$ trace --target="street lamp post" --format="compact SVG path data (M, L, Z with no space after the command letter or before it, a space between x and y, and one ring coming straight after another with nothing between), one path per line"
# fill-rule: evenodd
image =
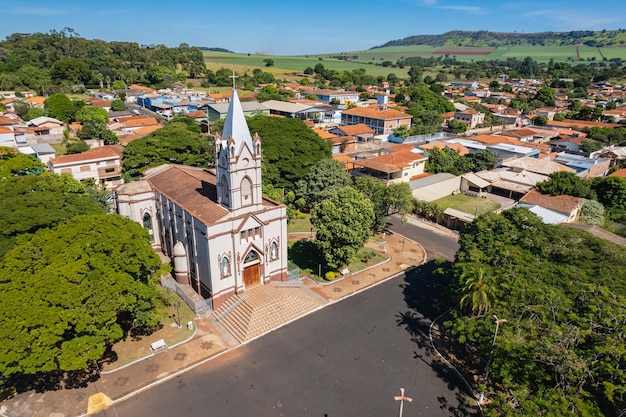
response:
M406 397L404 394L405 391L404 388L400 388L401 394L400 396L394 396L394 398L396 401L400 401L400 404L399 417L402 417L403 413L403 407L404 401L412 402L412 398Z
M492 361L495 343L498 332L499 326L502 323L504 323L508 320L504 319L500 319L494 314L493 316L495 321L495 325L496 325L490 351L489 357L486 365L484 378L483 382L486 386L488 378ZM480 394L479 400L479 404L482 404L484 400L484 389Z

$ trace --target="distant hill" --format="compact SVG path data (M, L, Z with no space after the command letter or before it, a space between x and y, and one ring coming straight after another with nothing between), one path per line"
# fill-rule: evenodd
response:
M626 30L621 29L617 30L589 31L554 32L521 33L478 31L452 31L438 35L416 35L388 42L383 45L376 46L370 49L393 46L428 45L434 47L454 46L469 47L495 47L519 45L560 46L584 45L593 47L626 46Z
M234 52L223 48L213 47L201 47L203 46L197 48L204 51L221 52L230 53L234 53Z

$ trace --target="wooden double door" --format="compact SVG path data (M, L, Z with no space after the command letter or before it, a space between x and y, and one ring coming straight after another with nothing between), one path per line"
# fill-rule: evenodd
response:
M260 284L260 262L252 265L245 267L243 271L243 281L246 288L256 285Z

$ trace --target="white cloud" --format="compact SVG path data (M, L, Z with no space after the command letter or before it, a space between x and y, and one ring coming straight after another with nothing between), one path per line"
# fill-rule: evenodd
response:
M450 10L463 11L476 14L479 14L484 12L482 8L477 6L457 6L452 5L448 6L437 6L437 8L441 9Z

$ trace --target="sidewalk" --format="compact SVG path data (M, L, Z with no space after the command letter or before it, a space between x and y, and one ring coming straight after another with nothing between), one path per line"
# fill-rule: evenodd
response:
M197 333L188 341L121 368L102 374L101 378L84 388L74 389L63 389L38 393L31 391L20 394L0 404L0 415L7 417L75 417L97 412L114 403L143 389L173 376L195 364L208 359L237 345L236 340L208 315L196 318ZM425 260L425 251L419 244L394 233L386 233L385 243L369 241L366 246L390 254L390 259L385 262L346 276L328 284L319 284L307 279L302 280L306 287L330 302L346 297L377 283L395 276L408 268L422 264Z

